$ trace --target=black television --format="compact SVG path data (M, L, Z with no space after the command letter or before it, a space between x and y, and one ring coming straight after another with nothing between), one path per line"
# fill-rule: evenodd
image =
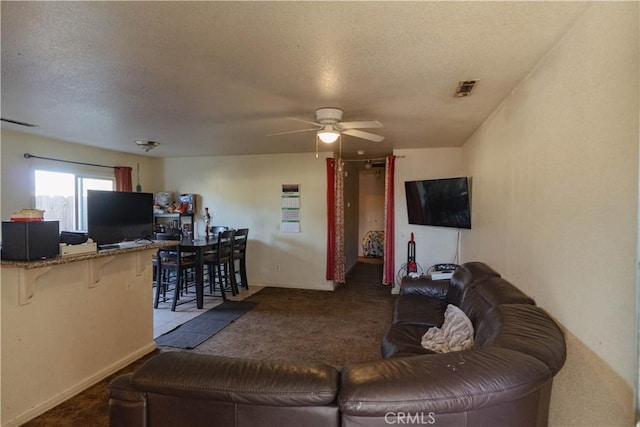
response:
M471 223L469 185L467 177L450 178L415 181L405 181L405 187L409 225L410 224L471 229Z
M88 235L99 245L112 244L127 241L134 241L142 239L150 239L153 235L153 194L149 193L123 192L115 191L87 190L87 221Z

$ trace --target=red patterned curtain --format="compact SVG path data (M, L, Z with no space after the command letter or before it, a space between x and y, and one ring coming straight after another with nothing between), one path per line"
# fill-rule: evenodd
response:
M115 173L115 177L116 191L123 191L130 192L133 190L132 183L132 167L125 167L121 166L119 167L114 167Z
M327 253L326 258L326 280L333 280L334 276L335 254L334 250L335 244L334 238L335 234L335 177L335 159L331 158L326 158L326 165L327 191L327 242L326 249Z
M345 268L344 233L344 180L343 163L341 159L336 160L335 179L335 234L334 243L335 255L334 282L339 283L345 283Z
M327 159L327 219L328 223L327 232L327 256L326 279L334 281L336 283L345 283L344 244L344 185L343 162L339 159Z
M395 156L389 156L386 158L385 179L385 196L384 219L384 243L383 266L383 283L389 285L394 284L395 280L395 232L394 225L395 221L394 206L394 180Z

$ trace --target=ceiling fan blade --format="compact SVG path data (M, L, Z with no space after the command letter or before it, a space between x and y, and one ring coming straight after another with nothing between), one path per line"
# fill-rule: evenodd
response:
M309 124L317 126L320 128L323 126L320 123L314 122L292 117L286 117L286 119L291 120L293 120Z
M341 133L359 138L370 140L376 142L380 142L385 139L384 138L383 136L377 135L371 133L358 130L354 129L349 129L342 131L343 132Z
M340 122L339 125L342 129L351 129L372 128L381 128L384 126L380 122L376 121L355 121L351 122Z
M315 128L312 128L314 129L306 129L290 131L283 132L270 134L266 135L268 136L272 136L290 134L302 132L312 131L316 131L319 129Z

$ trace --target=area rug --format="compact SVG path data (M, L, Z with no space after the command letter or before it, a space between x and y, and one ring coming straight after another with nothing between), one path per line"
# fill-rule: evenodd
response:
M258 304L253 301L226 301L221 304L211 309L166 333L155 339L156 344L160 346L187 349L192 349L210 338Z

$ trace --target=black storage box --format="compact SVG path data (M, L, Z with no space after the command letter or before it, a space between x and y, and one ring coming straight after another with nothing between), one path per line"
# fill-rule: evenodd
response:
M22 222L16 221L14 222L2 221L2 258L7 260L30 261L49 258L53 258L59 255L60 250L59 241L59 221L42 221Z

